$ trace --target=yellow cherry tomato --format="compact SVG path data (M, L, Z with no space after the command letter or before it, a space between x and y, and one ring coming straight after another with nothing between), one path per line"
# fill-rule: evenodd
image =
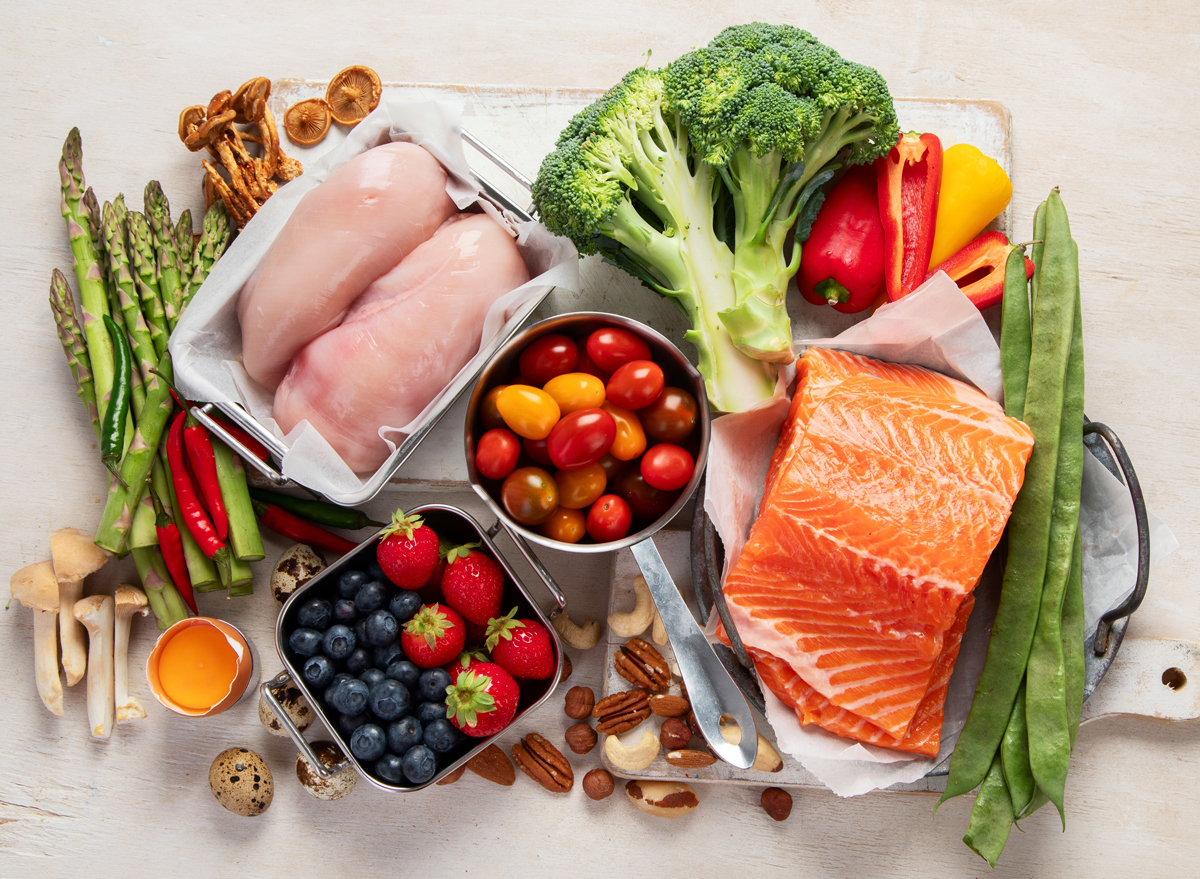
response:
M532 440L545 439L559 419L561 413L558 405L552 397L543 390L527 385L514 384L508 386L497 396L495 405L500 415L509 428L522 437Z
M560 507L539 527L540 532L551 539L567 543L578 543L586 534L586 517L580 510Z
M621 461L630 461L639 456L645 451L647 442L645 433L638 417L635 412L615 406L606 401L601 408L608 412L616 422L616 435L609 453Z
M567 471L560 470L555 472L554 479L558 487L560 507L572 509L582 509L590 505L603 495L607 482L607 478L604 468L597 463L579 469Z
M605 402L606 396L605 385L598 377L585 373L576 372L560 375L550 379L543 388L557 403L563 416L586 408L598 408Z

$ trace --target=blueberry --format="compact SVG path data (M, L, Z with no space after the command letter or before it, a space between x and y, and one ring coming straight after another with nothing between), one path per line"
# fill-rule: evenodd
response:
M371 654L365 648L359 647L354 650L346 659L345 666L347 672L357 675L371 667Z
M351 570L343 573L339 576L338 583L338 593L341 598L348 599L353 599L362 586L370 579L363 571Z
M357 639L353 631L346 626L341 624L331 626L324 634L321 644L322 651L330 660L342 660L349 656L357 645Z
M371 723L367 723L355 729L350 739L350 748L355 757L363 761L371 761L379 759L387 750L386 736L384 730L378 725Z
M406 716L388 725L387 730L388 749L394 753L402 755L408 750L422 741L423 733L421 724L415 717Z
M389 604L389 611L401 623L411 619L423 603L421 597L417 592L408 590L400 590L391 600Z
M428 701L418 704L415 714L417 718L423 726L427 725L438 719L446 719L446 707L445 702L433 702Z
M411 691L417 688L420 675L420 669L410 661L400 659L394 661L387 666L386 671L387 677L398 681Z
M322 636L320 632L310 628L298 628L292 632L289 638L289 645L293 652L302 657L311 657L321 649L322 643Z
M371 686L368 703L371 711L375 716L385 721L396 720L408 712L410 704L410 697L407 689L400 682L390 679L385 679Z
M367 646L366 631L366 623L365 618L361 618L353 624L352 629L355 635L358 645Z
M424 701L442 702L446 699L447 689L452 683L450 674L440 667L436 667L420 672L418 687L420 696Z
M361 713L366 709L369 691L369 686L355 678L344 682L333 691L330 701L333 708L341 713L353 715Z
M327 686L333 681L336 671L332 662L326 657L322 655L314 655L305 661L302 672L305 681L313 688L323 688Z
M374 647L385 647L395 642L399 632L399 626L395 617L389 611L380 609L374 611L367 617L365 628L367 643Z
M382 608L387 603L389 588L385 583L378 580L372 580L362 586L355 596L354 601L356 607L360 613L367 614Z
M339 727L346 736L350 736L355 730L364 725L370 723L372 719L369 713L364 711L358 714L341 714L337 722Z
M459 733L444 717L433 721L423 728L423 743L436 753L448 753L460 742Z
M416 745L405 754L402 761L403 774L412 784L424 784L434 777L437 767L435 754L424 745Z
M323 632L331 625L332 617L332 608L330 603L322 599L314 598L303 603L297 613L297 622L301 626L318 630Z
M385 781L394 784L399 784L403 782L402 758L393 753L387 753L376 762L374 768L375 773Z
M368 579L387 583L391 581L386 575L376 559L373 559L366 564L366 574Z
M373 661L374 667L385 670L396 660L405 658L403 652L398 642L394 642L386 646L380 647L376 647L373 653Z
M347 681L355 679L352 675L345 673L337 673L326 688L323 697L325 702L332 707L332 695L337 688Z
M333 604L332 613L333 621L337 623L349 626L359 619L359 615L353 601L348 599L340 599Z
M358 675L358 679L367 684L369 688L386 679L385 673L377 668L373 667L368 668Z

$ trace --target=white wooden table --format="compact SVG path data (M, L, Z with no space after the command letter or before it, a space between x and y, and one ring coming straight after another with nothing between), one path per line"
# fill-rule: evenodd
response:
M1015 221L1019 237L1050 187L1061 186L1081 252L1090 415L1116 428L1133 456L1151 508L1172 526L1183 548L1154 571L1148 599L1131 624L1131 635L1200 639L1200 594L1192 571L1199 514L1196 443L1199 312L1192 299L1200 253L1200 176L1194 170L1200 11L1189 1L1141 4L761 3L753 6L683 3L485 3L336 6L308 1L263 6L217 1L204 4L9 4L0 44L0 76L6 96L4 210L0 215L0 305L6 337L0 356L8 414L0 439L0 576L47 556L50 531L67 526L94 528L105 488L89 431L73 392L46 304L49 271L71 266L58 204L57 156L70 126L83 132L86 173L102 199L123 190L136 208L146 179L160 179L176 210L201 210L199 161L178 143L177 111L256 75L325 78L350 63L368 63L387 81L604 88L652 51L656 65L708 39L725 25L755 18L803 25L848 56L880 68L897 96L997 99L1013 112ZM14 603L0 617L0 745L0 876L273 875L297 868L311 875L421 868L429 874L646 875L937 876L981 875L987 868L960 842L971 800L948 802L933 820L930 795L881 793L844 801L822 791L798 791L791 820L775 825L758 809L758 788L706 786L699 810L677 822L648 819L619 795L595 804L579 791L553 797L522 776L511 790L472 777L415 797L384 794L365 785L341 803L318 804L294 783L292 743L266 735L249 703L215 719L186 721L159 709L136 674L132 685L151 715L100 743L87 740L82 685L66 691L64 720L49 716L34 693L29 612ZM1066 833L1047 809L1014 832L995 875L1196 875L1200 847L1193 825L1200 803L1200 727L1115 719L1085 726L1071 766ZM219 808L207 790L207 767L218 751L237 744L262 752L276 775L275 803L260 819L240 819ZM606 612L608 562L547 553L546 561L568 591L574 617L595 618ZM200 598L206 608L244 628L269 658L275 607L263 582L250 599ZM374 514L430 496L429 480L451 478L415 461L399 475L410 482L370 505ZM533 730L557 737L569 724L555 700L504 738ZM574 682L601 686L600 652L574 654ZM154 636L149 623L136 631L131 662L143 662ZM437 494L483 514L474 497L442 484ZM133 575L128 562L107 568L96 589ZM571 757L578 776L599 762Z

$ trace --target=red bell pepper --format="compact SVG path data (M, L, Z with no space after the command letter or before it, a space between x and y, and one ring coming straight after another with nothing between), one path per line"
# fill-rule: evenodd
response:
M806 300L817 305L830 304L837 312L857 313L869 307L884 288L884 230L880 219L875 174L869 167L852 168L831 190L813 224L810 235L803 247L798 282L800 291Z
M901 135L897 145L876 162L880 215L885 235L885 274L889 301L895 301L910 293L924 281L933 244L942 169L942 148L939 138L932 134L905 133Z
M1006 262L1011 251L1017 249L1002 232L995 231L983 233L929 272L927 278L939 271L945 272L980 310L999 303L1003 296ZM1034 264L1029 258L1025 258L1026 279L1032 278Z

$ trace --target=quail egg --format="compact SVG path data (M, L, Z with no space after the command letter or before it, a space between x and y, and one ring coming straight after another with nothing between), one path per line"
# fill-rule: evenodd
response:
M209 784L214 796L220 804L233 813L246 817L261 815L271 804L273 793L273 782L271 772L264 759L252 750L242 747L234 747L221 752L214 760L209 771Z

